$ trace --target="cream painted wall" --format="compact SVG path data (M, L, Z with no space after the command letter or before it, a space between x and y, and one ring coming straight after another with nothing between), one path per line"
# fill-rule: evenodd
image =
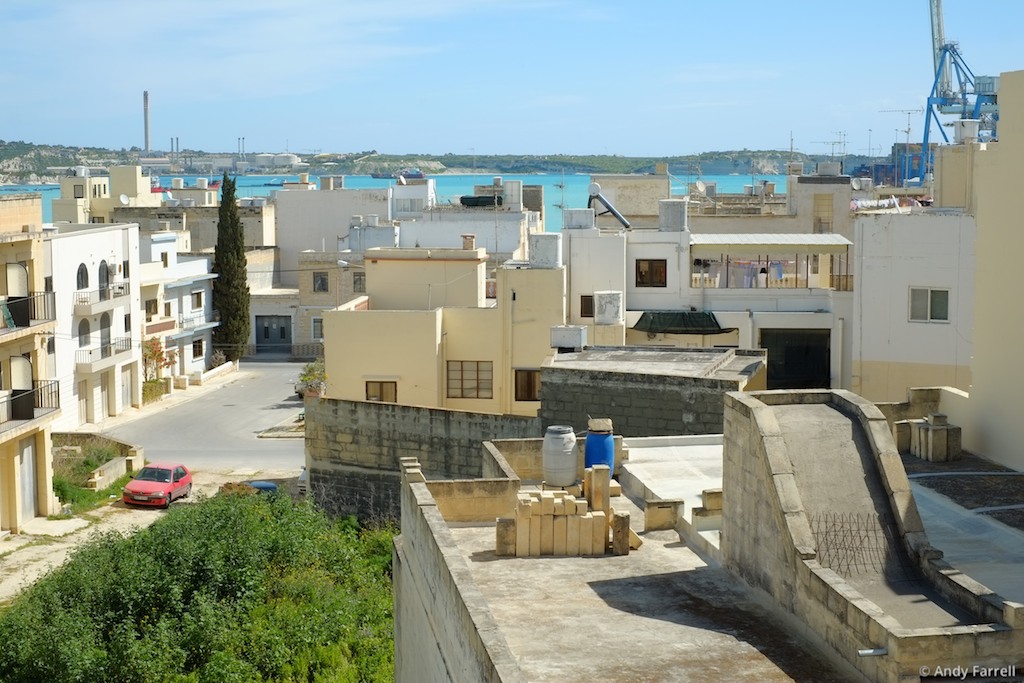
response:
M21 232L24 226L31 226L31 229L37 231L41 229L42 223L42 195L27 193L25 194L14 194L0 197L0 229L4 232Z
M505 396L509 390L509 380L504 350L506 346L502 321L505 311L495 308L447 308L443 310L442 371L446 374L443 386L444 400L443 407L450 409L492 413L502 413L502 406L506 401ZM492 374L493 380L492 399L473 398L453 398L447 396L447 361L487 361L492 363Z
M974 144L944 145L937 147L935 154L935 167L933 193L935 206L963 208L968 211L973 210L973 174L974 160L977 153L986 149L987 143L972 143Z
M352 215L377 214L381 223L390 220L390 189L350 190L279 190L273 197L276 208L276 242L280 253L281 287L297 287L297 272L298 252L309 249L320 250L333 250L337 248L337 238L347 233Z
M624 232L600 231L596 229L567 229L562 231L564 261L569 267L567 278L567 312L569 323L577 325L584 324L593 326L594 318L581 318L580 313L580 298L584 295L592 296L595 291L626 291L626 272L625 268L626 236Z
M1018 469L1024 469L1024 422L1021 418L1020 386L1024 386L1024 365L1017 362L1024 333L1024 321L1018 300L1020 256L1024 251L1024 232L1021 228L1019 202L1019 166L1024 154L1024 70L1001 74L999 95L1000 113L999 141L977 156L975 170L978 237L976 245L977 268L974 304L974 356L972 364L972 386L970 394L978 420L975 428L983 432L984 456Z
M967 390L971 374L966 371L972 355L976 229L974 217L957 212L935 212L915 214L876 214L859 217L856 224L856 240L860 247L854 261L854 319L852 390L872 401L900 401L911 386L946 384ZM949 289L949 322L913 322L909 320L910 288ZM936 373L930 380L926 373L933 367Z
M366 399L365 382L370 381L393 381L397 383L397 401L406 405L443 406L443 369L441 359L442 327L442 310L436 309L428 311L397 311L379 310L357 311L327 311L324 316L325 340L325 366L327 378L327 395L331 398L362 401Z
M600 185L602 195L613 205L616 210L630 221L632 227L640 229L657 228L659 216L659 200L670 198L670 181L667 174L657 175L613 175L592 175L590 179ZM611 214L597 215L597 227L620 228L623 227ZM605 209L597 203L598 214Z
M680 309L683 302L690 294L690 232L664 232L652 230L648 231L631 231L627 237L625 271L625 298L628 308L634 310L665 310ZM666 287L636 287L636 261L644 259L665 260L667 270Z
M486 255L483 249L465 250L455 249L372 249L365 253L364 265L368 290L373 294L373 309L406 310L421 310L447 306L461 306L474 307L486 305Z

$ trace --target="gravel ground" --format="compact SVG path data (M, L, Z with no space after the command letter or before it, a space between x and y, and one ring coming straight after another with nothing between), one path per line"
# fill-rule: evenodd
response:
M916 474L939 474L943 476L917 476L914 481L947 497L962 507L972 510L997 506L1024 505L1024 474L1005 474L1016 471L966 452L961 459L949 462L929 462L910 455L901 456L908 475L912 477ZM979 512L1024 532L1024 508L1012 510L996 510Z

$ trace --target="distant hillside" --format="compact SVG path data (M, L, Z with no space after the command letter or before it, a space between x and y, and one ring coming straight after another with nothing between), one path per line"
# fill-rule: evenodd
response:
M367 175L373 173L393 173L405 168L416 167L429 174L454 173L483 173L525 174L534 173L599 174L635 174L654 173L657 164L666 162L670 174L683 177L736 174L768 175L785 173L788 161L796 161L811 166L817 161L829 159L828 155L809 155L778 150L749 150L708 152L695 155L667 157L627 157L615 155L470 155L456 154L432 155L426 154L388 155L370 151L307 155L301 157L312 174ZM37 144L0 140L0 184L54 182L67 168L78 165L97 166L138 164L141 150L137 148L114 150ZM180 156L194 166L181 165L174 173L200 173L203 162L211 157L232 157L232 153L214 153L186 150ZM866 162L867 157L847 157L845 161L847 169ZM278 174L289 169L274 169Z

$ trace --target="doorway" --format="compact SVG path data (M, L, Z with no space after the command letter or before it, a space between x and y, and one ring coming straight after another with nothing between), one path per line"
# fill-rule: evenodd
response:
M271 353L290 354L292 349L291 316L256 316L256 353Z
M767 389L806 389L831 388L830 369L830 330L770 329L762 329L760 335L760 346L768 351Z

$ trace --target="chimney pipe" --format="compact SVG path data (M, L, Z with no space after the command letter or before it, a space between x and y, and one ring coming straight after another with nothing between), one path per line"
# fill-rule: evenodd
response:
M145 151L147 155L149 154L151 149L150 144L150 132L149 109L149 95L148 91L144 91L143 95L144 113L144 135Z

